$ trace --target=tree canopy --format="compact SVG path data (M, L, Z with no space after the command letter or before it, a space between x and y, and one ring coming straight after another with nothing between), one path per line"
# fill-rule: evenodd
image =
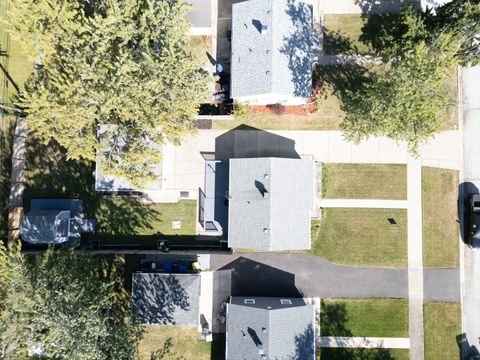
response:
M463 15L459 14L455 25L447 24L441 20L447 12L443 7L436 16L419 12L411 7L407 7L400 16L396 24L395 37L390 32L386 41L377 42L390 45L377 51L385 63L377 66L361 89L350 91L344 104L346 116L342 126L348 139L358 142L372 136L387 136L398 141L406 141L412 153L417 153L421 143L438 133L448 117L448 108L454 104L455 100L447 88L447 82L458 65L478 61L477 56L469 50L468 44L471 39L472 28L479 28L478 24L473 24L472 19L480 13L479 5L466 6Z
M66 359L134 359L137 355L137 345L141 335L141 328L125 319L129 316L129 307L124 304L115 289L115 280L103 271L101 258L90 255L78 254L71 248L60 250L50 249L40 255L27 256L21 253L18 248L0 246L0 339L0 359L23 359L35 354L39 358Z
M75 1L53 0L13 0L7 22L12 36L19 38L32 58L40 64L21 95L19 105L25 109L29 126L47 142L53 137L65 148L69 159L85 158L94 162L99 155L104 173L123 176L138 188L155 179L153 167L161 161L161 153L151 144L161 144L167 141L178 143L185 134L193 130L193 119L201 102L206 98L209 76L201 68L201 64L185 48L189 23L185 16L190 7L184 0L91 0Z

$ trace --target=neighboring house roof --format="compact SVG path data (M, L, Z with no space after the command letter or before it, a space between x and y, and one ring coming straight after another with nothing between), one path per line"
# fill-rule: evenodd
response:
M226 320L227 318L226 360L263 359L289 360L293 359L304 360L315 360L315 311L313 305L305 304L304 299L292 298L256 298L232 297L231 302L228 306ZM246 304L244 300L256 302L253 304Z
M102 192L132 192L137 191L162 190L162 163L156 164L150 164L154 175L159 180L146 184L144 189L135 189L125 178L118 176L112 176L105 173L105 167L102 162L103 158L100 153L97 152L95 172L95 190ZM101 125L98 134L100 138L104 133L105 135L109 131L114 131L114 126ZM150 148L156 150L160 153L162 152L163 148L161 144L149 143ZM124 143L119 141L118 147L123 147Z
M281 250L310 249L310 230L311 214L314 202L314 160L305 159L266 158L253 158L249 159L230 159L228 245L232 248L243 248L261 250Z
M69 239L70 217L70 211L54 210L35 210L30 212L25 216L23 218L21 224L21 236L24 241L35 244L43 244L48 243L57 244L67 242Z
M313 25L312 6L299 1L291 0L252 0L233 4L232 9L232 46L231 69L231 94L234 99L247 96L266 94L274 94L308 99L311 95L312 83L312 65L318 55L318 42L313 31Z
M200 275L196 274L145 273L138 272L133 274L132 285L133 314L136 316L137 320L144 324L185 325L197 325L199 317Z
M211 27L212 21L212 11L211 0L187 0L187 4L188 3L194 6L193 10L187 13L186 17L191 23L194 28L207 28Z

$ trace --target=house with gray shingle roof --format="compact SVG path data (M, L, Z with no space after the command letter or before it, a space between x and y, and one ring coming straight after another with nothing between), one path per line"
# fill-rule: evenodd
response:
M238 159L230 159L229 166L229 190L228 247L235 248L276 251L310 249L311 245L311 217L314 207L314 186L315 170L314 160L308 159L273 158L250 158Z
M294 105L305 104L312 94L312 67L318 56L318 40L313 31L313 11L312 6L297 0L250 0L232 5L231 96L235 101L255 105L266 105L271 104Z
M135 317L140 323L145 324L176 325L189 325L196 326L199 321L200 274L170 273L149 273L137 272L132 274L132 291L133 313Z
M232 297L230 302L227 306L226 323L226 360L263 359L289 360L293 359L304 360L315 360L315 311L313 305L305 303L302 298Z

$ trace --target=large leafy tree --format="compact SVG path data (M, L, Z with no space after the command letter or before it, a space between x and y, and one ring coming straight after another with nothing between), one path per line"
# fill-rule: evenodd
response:
M177 144L185 134L193 130L193 119L200 103L206 98L209 76L201 69L201 65L186 49L186 35L189 24L185 16L190 7L184 0L13 0L8 24L13 35L21 39L32 56L40 65L21 96L20 105L27 110L29 126L47 142L53 137L65 148L69 159L83 158L94 161L97 155L102 157L103 170L109 174L123 176L139 187L154 179L153 168L160 161L161 155L154 145L170 141Z
M50 249L41 255L28 257L13 247L9 249L0 246L0 294L2 300L0 304L0 359L21 359L36 353L40 358L63 359L134 359L137 355L137 346L141 333L140 328L127 320L128 308L121 301L115 288L115 280L103 274L100 259L94 256L78 254L72 249L56 250Z
M407 8L400 17L402 33L396 42L390 41L391 45L379 53L385 61L360 90L350 92L345 103L346 116L342 126L348 139L358 142L372 136L387 136L398 141L406 141L412 153L417 153L421 143L437 134L448 117L448 108L455 102L446 85L456 66L464 61L463 53L465 44L465 34L452 28L445 28L432 32L424 15L411 8Z

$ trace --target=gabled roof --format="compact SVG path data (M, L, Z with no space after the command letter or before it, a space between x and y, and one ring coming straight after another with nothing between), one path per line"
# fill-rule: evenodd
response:
M315 311L313 305L305 304L304 299L292 298L255 298L233 297L228 305L227 319L226 360L241 360L248 359L252 360L273 359L279 360L288 359L315 360ZM253 299L256 304L244 304L247 298L250 303Z
M70 219L70 211L66 210L33 210L23 217L20 229L22 240L34 244L58 244L66 242L69 240Z
M146 324L179 325L197 325L199 317L200 275L198 274L145 273L133 273L132 280L132 290L133 312L139 322Z
M310 231L311 214L314 202L314 160L305 159L264 158L252 158L248 159L230 159L229 192L229 214L228 245L232 248L241 248L261 250L282 250L309 249L311 236Z
M313 34L312 13L312 6L295 0L252 0L233 4L232 9L232 47L231 70L231 94L234 99L245 96L265 94L275 94L303 98L309 98L311 94L312 65L317 55L318 49L318 41Z

